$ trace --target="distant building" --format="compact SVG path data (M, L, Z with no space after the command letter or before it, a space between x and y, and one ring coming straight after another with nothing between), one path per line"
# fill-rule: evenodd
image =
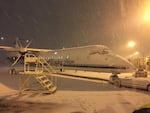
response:
M150 71L150 57L141 57L139 58L129 59L129 61L133 63L134 66L135 64L135 67L140 68L142 68L146 70L146 71Z

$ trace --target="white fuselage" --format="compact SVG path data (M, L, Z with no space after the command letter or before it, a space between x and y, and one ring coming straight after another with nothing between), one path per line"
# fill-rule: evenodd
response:
M80 69L90 71L97 71L102 72L100 71L107 72L126 72L133 69L133 65L125 59L122 57L111 52L111 51L108 47L101 45L94 45L90 46L83 46L79 47L69 48L54 50L50 51L46 53L45 52L41 53L40 52L40 56L47 60L50 64L59 66L63 66L63 68L65 68Z

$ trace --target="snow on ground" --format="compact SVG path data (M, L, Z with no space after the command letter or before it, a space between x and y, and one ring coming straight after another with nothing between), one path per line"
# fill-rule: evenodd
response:
M96 92L84 91L59 91L52 95L46 95L34 93L24 93L20 95L14 92L4 96L1 96L0 103L0 111L3 113L7 112L10 113L10 112L15 113L17 112L22 113L73 113L132 113L133 110L140 106L149 102L150 102L149 95L132 91L116 91L100 92L94 91Z
M19 94L18 87L18 77L10 75L7 74L7 69L9 68L1 68L0 73L0 113L132 113L135 109L144 104L150 103L150 98L149 94L145 91L138 90L125 88L116 88L113 86L104 82L95 83L95 82L79 80L75 80L67 78L65 79L60 77L58 81L58 88L57 92L51 95L42 94L34 92L24 92L21 94ZM83 72L79 73L82 74L86 74ZM91 74L94 75L94 73Z

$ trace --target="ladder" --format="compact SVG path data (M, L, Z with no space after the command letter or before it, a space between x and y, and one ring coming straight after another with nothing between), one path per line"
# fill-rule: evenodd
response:
M43 71L46 71L50 73L56 73L52 67L43 57L39 56L37 60L41 65L42 63L42 65L45 70Z
M52 82L52 81L49 80L47 76L43 74L44 75L41 74L37 75L39 74L35 74L34 76L39 83L40 83L42 87L48 91L50 93L54 93L55 92L57 88Z
M50 64L48 64L46 60L40 56L37 57L35 54L27 53L26 53L24 57L24 72L20 74L29 75L33 75L33 76L44 89L48 91L48 93L52 94L53 93L57 90L57 88L54 84L52 80L53 80L51 76L50 75L54 73L56 73ZM48 78L51 77L51 79Z

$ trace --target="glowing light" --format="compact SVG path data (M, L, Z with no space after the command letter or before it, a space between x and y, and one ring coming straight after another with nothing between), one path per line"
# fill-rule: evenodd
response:
M57 53L59 52L54 52L55 55L59 54Z
M128 56L128 58L134 58L139 57L139 54L141 54L137 51L133 53Z
M30 42L28 41L30 40L26 40L26 43Z
M4 37L1 37L0 39L3 40L4 40Z
M146 22L150 22L150 3L149 0L146 4L144 13L143 20Z
M137 51L136 50L135 55L139 55L139 52Z
M149 20L150 22L150 6L145 13L144 16L144 21L148 22Z
M134 47L135 46L135 42L133 41L129 41L128 43L128 47Z

